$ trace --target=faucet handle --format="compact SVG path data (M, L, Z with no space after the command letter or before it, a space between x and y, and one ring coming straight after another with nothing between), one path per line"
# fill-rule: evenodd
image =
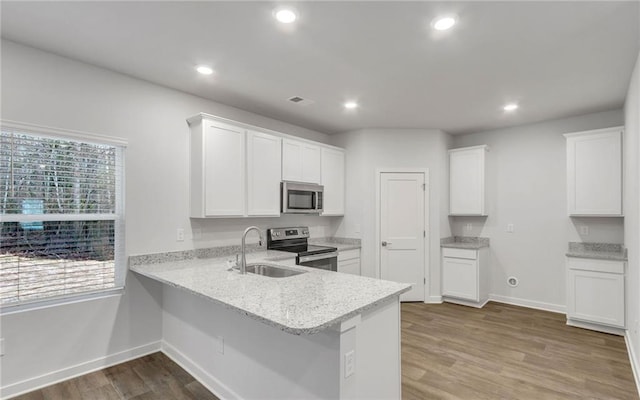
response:
M237 268L239 265L239 254L236 254L236 259L235 264Z

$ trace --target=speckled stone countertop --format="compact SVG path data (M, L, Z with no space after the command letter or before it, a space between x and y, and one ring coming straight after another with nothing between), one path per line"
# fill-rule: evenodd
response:
M323 238L313 238L309 239L309 243L317 245L326 246L336 247L340 251L344 251L354 249L361 249L361 240L359 239L346 238L336 237L325 237Z
M490 239L481 237L466 237L457 236L453 237L441 238L441 247L451 248L474 249L479 249L485 247L489 247L490 243Z
M568 251L565 255L569 257L584 258L610 260L627 261L627 251L621 244L597 243L569 242Z
M273 278L251 274L242 275L235 271L230 271L228 262L234 256L227 256L212 258L191 258L178 261L173 259L163 262L140 263L140 256L130 258L130 269L137 273L202 297L289 333L297 335L313 334L352 317L387 301L410 289L411 285L298 266L288 268L306 271L306 273L285 278ZM247 262L276 262L284 257L291 257L292 253L286 253L275 251L258 251L247 254Z

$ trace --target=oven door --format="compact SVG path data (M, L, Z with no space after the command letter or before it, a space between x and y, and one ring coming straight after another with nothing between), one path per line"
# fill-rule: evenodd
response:
M297 265L305 266L315 268L331 271L337 271L337 260L338 252L332 252L330 253L326 253L314 255L302 256L303 257L297 256L296 261Z

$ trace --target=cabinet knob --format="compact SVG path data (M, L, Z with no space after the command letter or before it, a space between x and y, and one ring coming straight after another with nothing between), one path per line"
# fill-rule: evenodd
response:
M387 246L392 244L391 242L383 241L381 242L383 243L381 243L383 247L387 247Z

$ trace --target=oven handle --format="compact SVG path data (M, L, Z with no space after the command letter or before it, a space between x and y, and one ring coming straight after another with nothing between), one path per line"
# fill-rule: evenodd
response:
M299 263L314 261L331 258L339 256L337 252L332 252L330 253L325 253L317 255L313 255L301 257L299 257Z

